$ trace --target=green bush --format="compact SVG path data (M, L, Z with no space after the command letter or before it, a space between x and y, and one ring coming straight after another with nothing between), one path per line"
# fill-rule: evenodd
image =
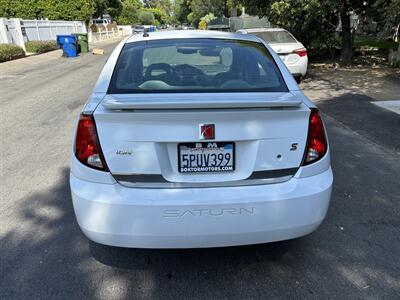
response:
M32 53L39 53L37 54L43 53L57 49L56 45L56 41L48 40L50 41L29 41L25 43L26 51Z
M16 45L10 44L0 44L0 62L3 62L15 59L24 57L26 55L25 54L24 50L20 47Z

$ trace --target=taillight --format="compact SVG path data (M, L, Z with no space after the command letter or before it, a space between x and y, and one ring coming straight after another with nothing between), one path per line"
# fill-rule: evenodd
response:
M89 167L94 168L99 170L108 171L108 168L105 162L98 139L95 121L92 115L81 114L78 125L77 130L74 149L76 157L80 162Z
M300 56L300 57L307 56L307 49L305 48L302 48L294 50L293 51L292 53L294 53Z
M309 129L308 134L307 145L303 161L303 165L307 165L317 161L325 155L327 151L327 145L324 128L322 120L319 115L317 109L312 109L311 112L309 122Z

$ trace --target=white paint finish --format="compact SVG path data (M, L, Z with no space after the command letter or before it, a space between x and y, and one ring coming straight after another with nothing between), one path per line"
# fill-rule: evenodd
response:
M70 154L71 160L71 164L70 173L77 178L84 181L89 182L105 184L115 184L117 183L113 176L108 172L99 171L95 169L90 168L84 165L77 160L73 151L71 151Z
M71 175L70 182L74 207L80 227L87 236L96 242L116 246L146 248L177 248L226 246L269 242L302 236L315 230L325 217L329 205L332 185L332 173L330 169L316 176L300 179L293 178L285 183L256 186L229 188L173 189L143 189L127 188L120 185L107 185L84 182Z
M315 103L310 100L301 90L297 90L299 91L292 91L292 94L296 97L302 100L303 104L310 108L316 108L316 107Z
M297 57L297 60L294 61L286 60L284 62L287 67L291 73L292 74L300 74L303 76L305 76L307 72L308 64L308 56L299 57L297 54L290 54L289 56Z
M318 162L303 166L298 170L294 177L297 178L304 178L314 176L326 171L327 170L331 168L330 157L330 148L328 147L327 153Z
M10 21L14 23L14 29L15 35L12 41L17 45L19 46L26 52L25 44L23 35L22 30L20 19L14 18L13 17Z
M106 109L114 110L129 109L151 109L200 108L237 108L284 107L294 107L298 106L303 102L299 98L290 93L270 93L232 92L230 93L181 93L147 94L114 94L105 96L100 105Z
M101 28L99 28L98 32L89 32L88 36L89 42L89 43L93 43L100 42L106 40L115 39L121 36L126 36L127 34L122 30L111 28L111 30L101 30Z
M378 101L370 102L378 106L386 109L389 110L398 114L400 114L400 100L390 100L386 101Z
M271 170L299 167L298 172L291 179L281 183L247 186L154 189L125 187L117 183L110 173L91 169L80 164L72 154L70 183L75 212L81 229L91 239L97 242L116 246L154 248L176 248L226 246L270 242L298 237L314 231L325 217L329 204L333 180L329 153L320 161L305 167L300 166L303 157L308 129L310 109L315 106L300 90L287 67L267 44L256 37L226 33L184 32L150 33L151 39L181 37L234 38L261 42L267 47L281 72L288 88L289 93L266 93L170 94L106 95L110 79L120 52L126 41L133 42L145 39L139 36L129 38L119 44L109 58L85 107L85 111L94 113L101 146L109 168L113 174L160 174L169 182L208 183L226 182L248 178L254 171ZM236 151L236 170L231 173L197 174L180 174L177 169L177 144L181 142L197 142L201 123L212 123L216 126L215 141L235 141ZM293 143L297 143L297 151L290 151ZM171 218L171 209L173 214L184 215Z
M11 43L8 32L7 23L6 24L7 19L3 18L0 18L0 43Z
M248 109L225 110L221 109L210 110L206 109L198 110L113 111L98 109L94 114L98 133L103 152L111 173L118 174L146 173L161 174L168 180L175 182L201 182L238 180L248 178L254 170L270 170L299 167L303 157L308 128L309 107L302 105L294 108ZM215 141L231 141L236 143L236 172L214 175L187 175L179 174L177 170L177 142L197 142L199 138L199 124L210 123L215 124ZM132 152L132 154L123 156L116 154L119 150ZM297 151L290 151L291 143L298 143ZM160 162L168 162L167 167L160 168ZM168 155L163 149L168 146ZM278 155L282 156L281 160L275 159Z
M293 74L305 76L307 72L308 62L308 55L302 57L292 52L298 49L305 48L301 42L297 41L295 37L291 34L285 30L281 28L254 28L252 29L241 29L236 32L246 35L252 35L257 33L268 32L275 32L284 31L290 34L296 42L284 43L269 43L265 41L271 47L273 51L279 55L281 59L289 70L291 74Z
M77 33L87 33L86 25L84 21L75 21L53 20L29 20L17 18L8 19L0 18L0 42L5 43L14 43L24 48L24 42L34 40L55 40L57 35Z
M89 97L87 101L84 106L83 111L85 114L89 114L93 113L103 98L105 97L106 93L92 93Z
M119 31L120 31L122 36L126 36L130 35L129 36L133 34L133 30L132 26L128 25L118 25L117 27Z

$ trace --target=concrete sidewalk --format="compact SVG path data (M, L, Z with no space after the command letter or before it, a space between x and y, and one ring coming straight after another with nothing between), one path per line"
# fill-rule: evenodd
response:
M386 101L375 101L370 103L372 103L386 109L396 113L400 115L400 100L390 100Z
M51 63L53 60L62 58L62 50L56 50L48 52L41 54L28 56L24 58L19 59L6 62L0 63L0 80L6 78L10 78L11 75L7 73L18 73L42 63ZM91 50L94 48L101 48L121 41L125 37L119 37L119 38L102 41L89 44L90 53L86 54L81 54L80 56L91 54Z
M357 94L362 94L372 98L377 101L394 100L399 99L400 91L400 70L387 67L359 67L355 66L350 68L316 67L311 66L306 78L300 85L306 94L314 101L325 101L333 98L352 93Z

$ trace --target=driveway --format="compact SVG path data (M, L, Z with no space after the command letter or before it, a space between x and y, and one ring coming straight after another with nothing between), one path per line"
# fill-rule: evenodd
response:
M69 190L69 154L74 123L95 82L100 71L115 44L104 45L105 56L87 54L75 59L60 58L55 52L42 56L11 62L15 65L0 64L0 148L1 158L0 245L0 299L28 298L33 299L55 298L60 299L94 298L107 299L135 298L142 299L291 298L379 298L400 299L400 115L369 103L374 100L361 91L347 91L327 97L316 97L325 119L332 149L332 161L335 179L332 201L327 218L318 230L309 236L290 241L251 246L210 249L178 250L140 250L108 247L89 242L80 231L75 220ZM302 86L309 95L328 92L329 86L318 86L317 81L325 79L318 76Z

